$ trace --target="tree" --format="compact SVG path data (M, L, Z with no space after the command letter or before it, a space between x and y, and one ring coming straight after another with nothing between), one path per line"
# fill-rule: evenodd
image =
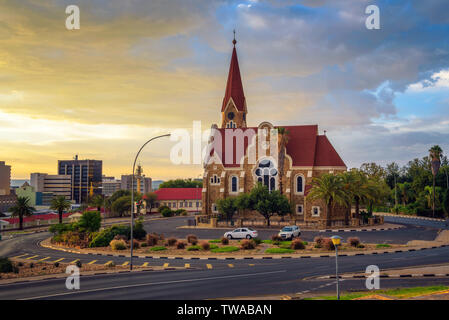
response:
M390 188L394 188L394 193L395 205L399 204L398 203L397 198L397 181L399 177L400 173L400 170L399 165L394 162L391 163L386 166L386 181ZM389 183L390 180L393 183Z
M441 163L442 149L437 145L436 145L429 149L429 152L431 160L431 167L433 178L433 202L432 207L433 217L435 217L435 180L436 176L438 173Z
M164 182L160 184L159 188L194 188L199 187L197 188L202 188L202 181L197 181L190 179L178 179L174 180L171 180Z
M50 209L55 210L58 212L59 220L60 225L62 222L63 216L63 212L69 210L71 207L71 203L64 197L66 196L60 196L56 197L51 200L51 204Z
M397 185L398 191L402 204L405 205L409 203L413 198L414 197L414 193L412 189L411 184L408 182L403 182L405 183L400 183Z
M343 189L346 195L345 200L346 211L345 212L345 225L349 225L349 218L351 214L352 204L355 198L355 194L358 192L355 189L357 177L357 174L353 171L349 171L347 172L343 172L340 176L342 181L343 187Z
M149 207L150 209L150 214L152 211L152 209L154 205L156 202L157 198L157 194L153 192L152 192L145 194L142 198L145 200L147 208Z
M283 184L284 170L284 166L286 151L286 145L288 144L289 136L288 138L289 132L289 131L282 127L281 127L279 128L278 129L278 146L279 144L278 150L279 154L278 155L278 159L279 165L278 163L279 175L279 190L282 195L283 193Z
M346 197L347 197L343 188L343 183L341 177L337 175L329 174L324 174L319 177L315 177L312 181L312 187L308 195L307 194L307 199L314 200L323 200L327 207L326 214L326 225L329 226L331 221L330 218L335 204L345 205Z
M369 178L380 178L384 179L386 175L386 171L385 170L382 166L378 165L375 163L365 163L361 165L360 170L361 171L366 174Z
M87 211L82 214L82 215L78 223L78 226L81 230L91 232L96 232L100 229L101 225L101 215L99 211Z
M101 212L101 207L105 206L104 205L105 199L100 195L95 195L89 199L89 205L94 207L97 208L97 211Z
M238 208L236 204L236 198L232 197L227 197L229 198L220 199L216 202L217 208L220 214L225 215L226 219L228 223L230 219L231 221L233 216L234 215Z
M241 193L236 199L235 203L238 210L244 211L245 210L249 208L251 203L250 196L248 193Z
M26 197L17 197L16 204L9 210L12 212L12 216L15 217L19 217L19 229L23 231L23 218L26 216L32 216L35 210L35 208L29 205L30 198Z
M116 213L121 217L126 213L131 211L131 196L129 195L125 196L123 196L117 199L113 202L111 206L111 210L115 213Z
M370 194L370 193L367 176L361 171L357 169L353 169L350 171L352 171L354 175L353 188L353 193L355 205L355 216L360 219L360 206L361 204L366 202Z
M443 209L445 213L446 217L449 217L449 189L446 189L445 194L444 192L443 203Z

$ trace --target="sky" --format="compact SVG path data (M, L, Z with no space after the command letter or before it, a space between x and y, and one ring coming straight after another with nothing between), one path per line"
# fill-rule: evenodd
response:
M237 33L237 48L248 110L248 125L256 126L264 120L279 125L319 124L321 134L325 129L330 140L348 167L358 167L365 162L376 162L383 165L394 161L402 165L414 158L426 156L431 145L438 144L449 153L449 2L445 0L410 1L320 0L244 0L236 1L214 0L0 0L0 160L12 166L12 179L28 179L31 172L57 173L57 159L70 159L74 157L103 160L103 172L107 175L118 176L131 173L134 156L144 142L155 135L168 133L177 128L192 128L192 121L201 121L204 131L219 121L232 48L233 28ZM155 179L196 178L202 173L202 165L174 165L169 161L170 148L176 143L164 138L147 145L139 159L145 173ZM373 3L380 8L380 30L367 30L365 8ZM66 30L67 5L79 5L81 16L81 29Z

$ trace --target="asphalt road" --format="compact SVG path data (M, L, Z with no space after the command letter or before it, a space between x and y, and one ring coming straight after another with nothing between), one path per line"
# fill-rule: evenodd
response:
M335 280L317 280L308 278L335 273L335 258L328 258L251 260L201 260L135 259L135 264L161 265L167 263L171 266L183 266L187 263L195 269L126 273L109 275L81 276L81 290L69 291L65 288L65 279L59 279L4 285L0 285L0 299L175 299L179 300L236 297L277 294L287 294L306 291L319 292L333 292ZM361 256L347 256L339 258L339 272L363 272L367 266L373 264L379 266L380 270L392 268L448 263L449 247L418 251ZM52 257L46 261L53 261L61 259L65 262L80 258L83 263L93 262L98 264L113 260L118 264L129 260L128 258L88 255L81 255L42 248L38 245L39 241L49 236L48 232L2 241L0 245L0 253L10 256L25 255L24 258L37 256L33 259ZM408 224L405 228L391 231L349 232L340 233L341 237L358 236L362 241L382 243L387 241L402 243L414 239L432 240L437 235L437 230L428 226L416 226ZM170 236L185 237L189 232L205 238L218 238L225 230L200 230L176 229L177 225L183 224L183 217L174 219L153 221L146 225L147 231L155 231ZM431 278L381 279L381 288L437 284L449 284L449 277L439 279ZM342 290L364 289L364 280L344 280L341 284ZM301 237L306 240L310 240L319 233L306 231ZM261 236L268 238L274 232L270 231L260 231Z

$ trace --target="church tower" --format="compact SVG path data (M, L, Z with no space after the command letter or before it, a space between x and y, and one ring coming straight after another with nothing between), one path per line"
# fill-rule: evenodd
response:
M236 49L235 30L234 32L233 49L230 67L228 77L226 89L221 111L222 115L222 121L221 128L246 128L247 126L246 120L247 108L243 88L240 72Z

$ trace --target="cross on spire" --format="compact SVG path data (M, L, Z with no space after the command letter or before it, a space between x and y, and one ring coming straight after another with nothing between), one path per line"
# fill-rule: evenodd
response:
M235 37L236 33L235 29L233 30L234 36L234 38L232 42L234 46L234 48L237 42Z

